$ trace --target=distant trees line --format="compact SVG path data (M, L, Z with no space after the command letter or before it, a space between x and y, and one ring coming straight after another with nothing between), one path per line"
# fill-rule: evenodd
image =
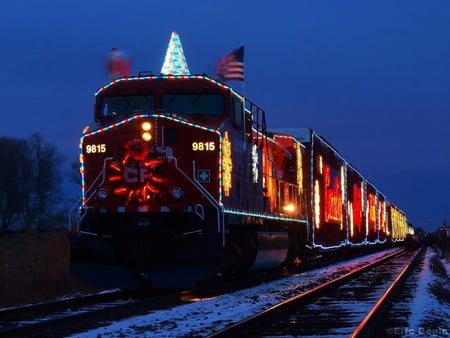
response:
M61 167L66 158L60 154L55 146L44 141L42 135L36 133L27 139L22 139L11 137L0 137L0 231L19 230L26 230L56 227L64 222L65 215L58 206L62 199L62 178ZM73 169L75 165L71 164Z

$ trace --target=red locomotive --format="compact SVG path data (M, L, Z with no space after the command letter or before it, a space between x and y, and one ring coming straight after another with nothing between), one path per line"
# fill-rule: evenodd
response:
M192 266L201 267L205 275L276 267L285 262L297 261L313 253L346 247L385 243L391 239L400 240L406 236L406 216L388 203L384 196L352 166L324 139L309 129L278 132L267 130L264 111L229 87L205 75L154 75L119 78L99 89L96 94L95 117L98 129L85 132L80 141L83 202L81 210L80 236L93 239L107 245L110 258L129 264L139 271L146 271L158 286L158 275L170 275ZM190 278L190 273L181 272L179 279Z

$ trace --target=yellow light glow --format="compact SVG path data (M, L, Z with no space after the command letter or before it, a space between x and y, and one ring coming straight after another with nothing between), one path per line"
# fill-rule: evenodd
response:
M149 131L151 130L151 126L150 122L143 122L141 126L142 130L145 131Z
M386 203L383 201L379 203L381 203L380 212L380 227L383 232L386 232Z
M302 158L301 148L300 144L295 144L294 142L294 146L296 146L297 160L297 183L299 187L298 192L299 195L301 195L303 188L303 177Z
M320 224L320 219L321 215L320 210L320 190L319 181L317 180L315 180L314 189L314 215L316 228L319 228Z
M89 132L90 128L89 126L85 126L83 129L82 133L85 134Z
M392 233L392 237L395 239L404 239L406 235L407 227L407 222L406 217L403 212L394 208L391 208L391 215Z
M290 204L283 206L283 209L285 212L292 213L295 211L295 206L293 204Z
M228 133L229 132L225 131L223 140L222 141L222 158L223 180L223 190L225 196L229 196L232 185L232 178L231 174L233 166L231 154L231 143L229 140Z
M144 132L142 135L142 139L147 142L151 140L152 138L152 136L150 132Z
M353 205L351 201L348 201L348 213L349 223L350 237L353 237L354 233L354 227L353 210Z

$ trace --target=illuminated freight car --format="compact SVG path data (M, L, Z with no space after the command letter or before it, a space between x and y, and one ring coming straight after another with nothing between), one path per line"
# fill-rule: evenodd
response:
M400 241L404 241L408 232L408 228L409 228L407 220L405 213L401 210L393 203L389 203L387 208L388 212L388 226L389 236L393 242Z
M346 213L348 230L348 240L350 245L354 245L364 243L366 236L366 229L365 225L366 215L365 188L365 181L363 176L351 165L347 165L347 201L346 205L347 211Z
M322 250L336 249L341 247L350 246L372 245L389 242L389 230L387 226L387 198L353 166L344 158L338 152L329 142L312 130L299 128L300 129L284 129L285 132L290 133L305 146L304 177L304 186L308 193L308 237L307 241L309 246ZM403 237L400 235L394 239L398 240Z
M309 156L310 165L308 179L311 194L310 199L312 207L310 211L310 215L312 231L312 245L323 248L337 247L346 245L347 233L345 210L345 161L331 145L313 131L309 131L308 137L309 141L306 145L306 152Z

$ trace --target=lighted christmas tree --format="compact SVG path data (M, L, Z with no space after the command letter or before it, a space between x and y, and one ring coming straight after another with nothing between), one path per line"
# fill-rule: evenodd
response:
M172 32L172 33L167 50L164 61L164 63L161 70L161 74L168 75L190 75L189 69L186 60L181 42L179 36L176 32Z

